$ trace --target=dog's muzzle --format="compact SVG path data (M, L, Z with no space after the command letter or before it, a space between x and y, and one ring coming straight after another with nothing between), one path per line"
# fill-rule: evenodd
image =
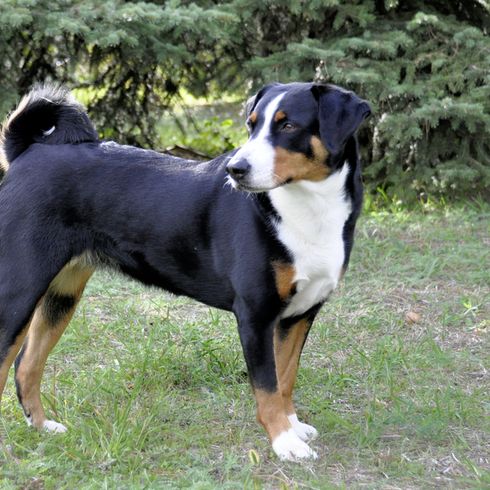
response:
M239 161L233 162L228 163L226 169L229 175L237 182L239 182L245 178L249 172L251 167L246 159L240 159Z

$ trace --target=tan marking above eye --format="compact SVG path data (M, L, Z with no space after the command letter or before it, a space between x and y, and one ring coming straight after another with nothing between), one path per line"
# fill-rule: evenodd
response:
M257 114L256 112L252 112L249 117L248 120L250 123L255 124L257 120Z
M311 146L313 155L310 159L305 153L291 151L281 147L275 147L274 172L279 183L290 181L307 180L316 182L323 180L328 177L330 170L326 163L328 155L328 152L319 138L314 135L311 139Z
M277 111L274 117L274 121L277 122L278 122L286 118L286 114L283 111L279 110L280 111Z

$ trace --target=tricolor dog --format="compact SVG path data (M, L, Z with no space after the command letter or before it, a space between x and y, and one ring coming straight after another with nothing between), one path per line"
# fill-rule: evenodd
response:
M353 93L331 85L296 83L267 85L247 104L248 141L239 149L203 164L99 139L83 108L61 87L39 86L25 97L3 126L3 145L6 173L0 187L0 395L4 388L10 366L15 361L16 391L28 423L39 429L62 433L67 429L60 423L47 419L40 399L40 383L47 357L69 323L86 284L97 267L111 267L141 281L234 313L257 406L257 418L266 430L276 454L282 459L317 458L316 452L306 443L318 434L313 427L298 420L292 397L300 355L315 315L339 281L348 264L356 220L361 209L362 193L361 175L356 130L370 113L369 105Z

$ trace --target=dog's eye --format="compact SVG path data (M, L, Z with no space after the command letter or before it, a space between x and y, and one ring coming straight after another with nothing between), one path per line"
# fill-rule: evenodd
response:
M283 132L291 132L297 129L297 126L290 122L287 122L283 124L280 129Z
M246 120L246 126L248 130L248 131L252 131L254 126L255 126L255 124L250 118Z

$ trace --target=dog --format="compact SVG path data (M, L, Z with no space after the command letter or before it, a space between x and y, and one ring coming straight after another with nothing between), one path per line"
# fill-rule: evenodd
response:
M301 352L314 318L347 268L353 243L354 228L362 206L361 168L356 132L371 112L370 105L355 94L333 85L294 83L267 85L248 101L246 112L249 140L240 148L207 162L196 162L99 139L83 107L62 86L42 85L34 88L7 119L1 132L6 172L0 187L0 397L4 389L10 365L14 362L17 395L29 425L54 432L65 432L64 424L47 419L40 399L40 383L47 357L69 323L86 284L97 267L111 267L138 280L234 313L257 409L257 418L266 430L275 453L282 461L318 457L308 442L318 434L315 428L298 420L292 397Z

